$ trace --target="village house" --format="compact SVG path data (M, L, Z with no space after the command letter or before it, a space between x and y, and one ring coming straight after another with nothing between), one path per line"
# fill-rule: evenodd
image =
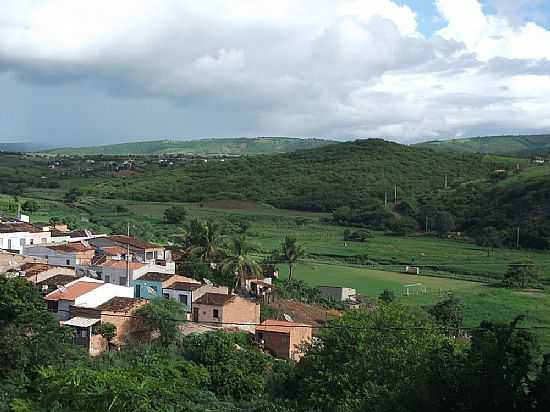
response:
M111 343L117 347L127 345L131 334L139 330L142 322L137 317L133 316L135 311L148 302L146 300L129 297L114 297L94 308L71 307L72 318L67 321L61 322L66 326L70 326L76 329L76 343L85 347L92 356L98 355L107 349L107 343L101 335L97 334L95 330L97 326L103 323L112 323L116 328L116 334Z
M6 220L0 217L0 249L6 250L15 253L21 254L27 245L42 244L50 243L51 233L48 227L39 227L26 222L14 220Z
M305 324L287 321L273 320L266 320L256 327L256 339L260 346L264 348L276 356L297 361L303 356L303 352L301 346L312 342L312 326Z
M89 240L89 242L93 247L102 248L112 246L118 246L128 250L133 259L143 263L160 263L156 261L164 261L168 262L171 260L169 254L164 247L152 244L130 236L118 235L98 237Z
M13 270L17 270L22 265L26 263L46 263L45 259L33 257L28 257L21 255L17 253L11 253L4 250L0 250L0 273L4 273Z
M194 302L192 312L192 321L196 322L222 326L225 328L236 328L247 331L254 332L256 326L260 321L260 305L253 301L234 295L215 293L206 293Z
M70 317L70 306L80 302L80 297L103 285L104 283L95 279L84 277L86 278L78 278L74 281L67 284L46 295L44 298L47 303L48 310L54 313L58 320L68 320Z
M72 315L72 307L94 308L115 297L133 297L133 290L132 288L111 284L107 284L92 278L80 278L75 281L68 284L45 296L49 309L56 312L59 320L68 320Z
M158 272L148 272L135 279L132 280L131 285L134 289L134 297L137 298L152 299L160 297L163 297L163 289L181 277L174 274L170 274ZM195 282L199 285L201 283Z
M68 275L58 274L60 275L55 275L38 282L37 285L40 291L43 296L48 294L56 290L66 286L68 284L76 280L75 275Z
M174 281L167 286L163 288L163 296L166 298L175 300L185 306L188 313L192 313L193 303L195 302L206 293L228 294L228 288L224 286L219 286L211 284L202 284L191 279L185 281L178 280Z
M319 290L322 297L326 299L334 300L334 301L338 302L357 301L357 294L356 289L346 287L332 286L319 286Z
M57 266L41 263L24 263L19 269L19 275L25 277L29 281L33 283L38 283L43 281L51 277L58 275L63 275L70 276L75 280L75 272L74 268L67 267Z
M174 264L163 265L154 263L144 263L140 262L115 259L106 258L101 260L97 263L87 266L81 266L77 268L77 273L98 278L103 280L107 283L111 283L128 286L132 286L134 280L139 278L149 272L155 272L173 275L175 271Z
M41 257L47 260L48 264L60 266L64 266L75 267L83 265L90 265L95 254L95 249L85 243L76 242L78 243L72 243L55 245L51 244L49 245L29 246L24 248L23 254L27 256Z

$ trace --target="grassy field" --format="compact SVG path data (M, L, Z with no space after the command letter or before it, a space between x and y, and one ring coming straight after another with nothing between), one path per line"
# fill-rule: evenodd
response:
M359 293L372 298L378 297L384 289L392 290L400 303L413 306L431 305L443 299L450 293L464 301L465 315L465 327L477 327L482 320L496 320L506 322L512 321L517 315L525 315L527 319L522 323L522 327L547 327L550 323L550 294L542 291L519 291L495 287L485 283L464 281L445 278L412 275L340 265L319 264L314 262L307 262L297 266L293 272L295 278L305 281L313 285L336 285L356 288ZM534 329L542 348L548 350L550 346L550 330ZM281 265L280 272L281 277L289 276L287 267ZM422 284L409 288L409 295L406 294L406 285Z

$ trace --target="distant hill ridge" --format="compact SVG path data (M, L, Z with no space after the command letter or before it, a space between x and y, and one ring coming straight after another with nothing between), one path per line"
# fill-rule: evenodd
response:
M88 147L66 148L49 150L45 153L64 155L126 155L130 154L139 155L178 154L209 155L221 154L228 155L251 155L284 153L320 147L337 142L329 140L310 138L266 137L258 137L256 138L215 138L192 140L167 139Z
M447 140L423 142L415 145L416 146L442 151L447 151L465 153L474 153L527 156L541 154L550 152L550 134L542 134L538 135L514 135L492 136L465 138Z

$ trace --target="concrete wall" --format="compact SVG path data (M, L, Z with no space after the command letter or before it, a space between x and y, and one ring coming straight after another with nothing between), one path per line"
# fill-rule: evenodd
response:
M199 315L198 322L211 323L223 323L226 328L234 327L254 333L256 324L260 324L260 305L248 300L241 298L237 296L233 301L223 306L217 306L193 303L193 310L198 309ZM214 318L213 314L216 309L218 310L219 318Z
M36 244L41 244L50 242L51 236L51 232L40 232L36 233L22 232L16 232L14 233L0 233L0 249L13 250L19 251L21 253L25 246Z
M27 280L33 283L37 283L57 275L64 275L75 276L76 280L75 270L73 268L65 267L55 267L48 270L41 272L36 275L26 277Z
M352 288L340 287L320 286L319 289L322 297L333 299L337 301L345 301L349 299L356 294L356 290Z
M297 327L295 328L288 328L288 333L271 331L258 331L257 334L264 341L264 347L279 357L297 361L304 355L301 349L301 345L312 342L312 328L306 327Z
M152 299L160 297L163 297L163 290L161 282L153 281L143 281L139 279L131 281L131 284L134 288L134 297L139 298L148 299ZM156 289L156 293L150 293L149 288ZM139 293L137 292L139 288Z
M11 269L15 269L19 267L25 263L46 263L46 259L35 257L29 257L17 254L8 253L0 250L0 273L3 273Z

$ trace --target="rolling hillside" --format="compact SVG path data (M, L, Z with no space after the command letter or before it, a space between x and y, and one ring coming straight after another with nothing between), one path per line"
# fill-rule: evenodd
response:
M103 180L87 187L86 191L96 196L154 201L202 201L210 199L227 199L252 200L270 204L282 208L325 211L342 206L361 206L370 201L383 201L385 191L391 200L396 185L399 198L413 200L421 193L443 188L446 174L453 184L486 176L492 165L483 162L481 155L438 153L432 151L374 139L368 139L331 145L314 149L279 155L249 157L226 162L192 162L182 167L171 170L153 169L132 177Z
M550 152L550 134L544 135L494 136L455 139L440 141L434 141L419 143L414 146L428 148L440 151L445 151L465 153L485 153L526 156L546 153Z
M298 150L309 149L323 146L334 142L329 140L317 139L305 139L281 137L259 137L257 138L219 138L192 140L159 140L87 147L54 149L46 152L50 154L71 155L126 155L130 154L139 155L174 154L209 155L223 154L228 155L249 155L268 154L292 152Z

